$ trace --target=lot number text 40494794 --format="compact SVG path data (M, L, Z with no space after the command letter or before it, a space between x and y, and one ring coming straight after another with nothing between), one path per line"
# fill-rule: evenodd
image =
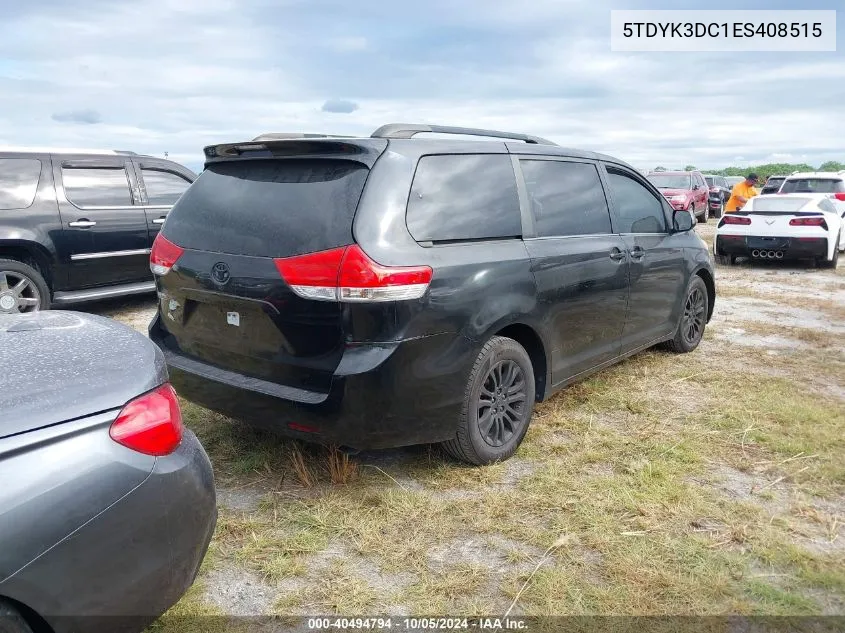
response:
M434 631L465 631L469 630L492 631L528 631L527 622L519 618L488 618L414 617L392 618L387 617L359 618L309 618L307 623L308 629L319 631L346 630L366 630L411 632Z

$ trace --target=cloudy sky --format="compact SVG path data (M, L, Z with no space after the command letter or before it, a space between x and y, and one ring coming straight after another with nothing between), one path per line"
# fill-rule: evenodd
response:
M845 160L845 11L839 14L837 53L615 53L610 50L610 9L702 8L689 0L416 0L73 0L0 1L0 145L120 148L170 157L198 170L204 144L247 139L269 130L367 134L385 122L424 122L515 130L548 137L564 145L611 153L639 167L696 165L703 168L764 162ZM800 8L798 1L713 0L710 9ZM841 9L840 0L815 0L812 9Z

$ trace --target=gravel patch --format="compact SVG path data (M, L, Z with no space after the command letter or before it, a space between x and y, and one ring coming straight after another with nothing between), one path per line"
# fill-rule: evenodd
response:
M210 572L203 579L206 588L205 598L228 615L239 616L258 616L270 614L277 595L277 590L263 581L257 574L241 568L231 567L224 567Z

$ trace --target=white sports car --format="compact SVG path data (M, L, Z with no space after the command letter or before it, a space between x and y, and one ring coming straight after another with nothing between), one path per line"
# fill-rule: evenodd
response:
M741 210L725 214L719 222L714 242L714 254L718 263L727 265L735 263L736 257L750 257L756 259L813 259L819 267L836 268L839 253L845 250L845 203L837 197L843 194L805 194L780 194L762 195L751 198Z

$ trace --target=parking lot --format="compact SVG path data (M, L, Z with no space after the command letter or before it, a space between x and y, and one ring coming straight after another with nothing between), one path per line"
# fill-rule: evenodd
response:
M845 608L845 500L845 263L834 271L775 263L718 268L716 311L698 351L681 357L651 349L566 390L538 407L525 442L513 460L487 468L471 468L455 463L434 448L422 447L351 456L257 432L186 403L185 422L198 434L214 463L220 513L216 535L196 585L157 627L185 631L184 614L496 614L561 614L842 613ZM154 311L155 299L144 297L86 306L87 310L123 321L143 332ZM714 221L698 232L711 241Z

